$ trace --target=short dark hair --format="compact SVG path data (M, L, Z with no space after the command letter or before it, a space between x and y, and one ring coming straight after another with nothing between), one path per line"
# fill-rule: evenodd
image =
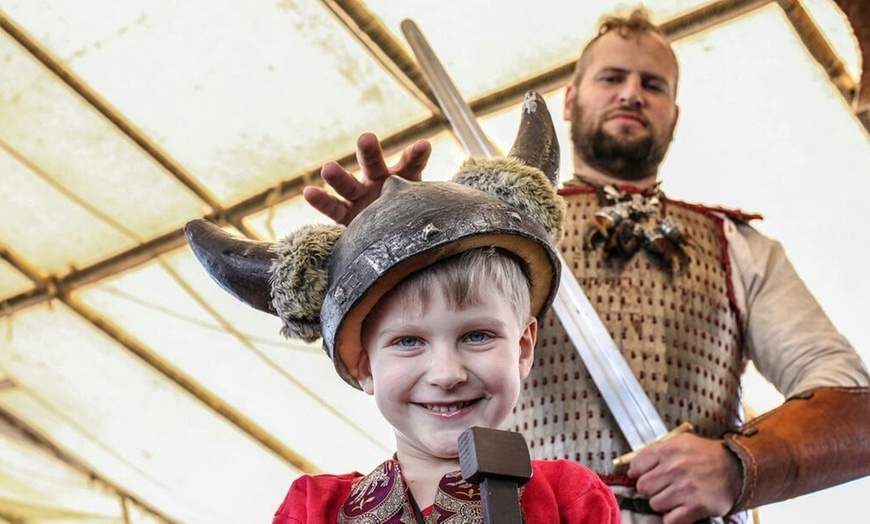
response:
M641 6L632 10L627 16L611 15L605 16L599 21L597 34L583 48L576 64L572 81L574 86L579 85L591 59L591 50L599 39L607 33L614 31L620 36L625 39L648 32L659 36L667 43L667 38L660 28L651 21L648 11ZM667 45L677 67L677 80L679 77L679 66L673 49ZM676 93L676 84L673 89Z

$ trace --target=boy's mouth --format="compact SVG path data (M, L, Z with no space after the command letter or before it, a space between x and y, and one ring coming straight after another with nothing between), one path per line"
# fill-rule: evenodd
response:
M456 412L467 407L472 405L478 401L476 398L475 400L455 402L453 403L427 403L421 404L426 410L437 413L449 413Z

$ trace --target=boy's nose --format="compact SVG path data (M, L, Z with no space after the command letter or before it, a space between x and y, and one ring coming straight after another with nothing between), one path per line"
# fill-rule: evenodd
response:
M453 352L449 352L445 351L430 360L427 375L427 379L428 383L445 389L451 389L465 382L468 375L462 357Z

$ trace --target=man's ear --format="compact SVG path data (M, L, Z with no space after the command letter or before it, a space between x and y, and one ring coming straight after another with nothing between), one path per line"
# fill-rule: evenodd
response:
M519 345L520 349L519 360L520 379L524 380L530 372L534 361L534 348L536 343L538 323L536 317L530 317L530 321L520 336Z
M367 352L363 351L360 356L357 363L357 379L363 391L370 395L374 395L374 387L370 361Z
M569 82L565 89L564 102L563 113L563 117L564 121L569 122L571 121L571 112L576 96L576 89L573 81Z

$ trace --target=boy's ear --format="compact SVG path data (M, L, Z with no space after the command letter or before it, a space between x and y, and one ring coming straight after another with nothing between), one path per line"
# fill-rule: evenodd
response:
M367 352L363 350L357 363L357 379L363 391L370 395L374 395L374 389L370 361Z
M519 342L520 349L519 360L520 377L523 381L528 375L532 367L534 359L534 351L537 335L537 318L531 317L528 324L522 333Z

